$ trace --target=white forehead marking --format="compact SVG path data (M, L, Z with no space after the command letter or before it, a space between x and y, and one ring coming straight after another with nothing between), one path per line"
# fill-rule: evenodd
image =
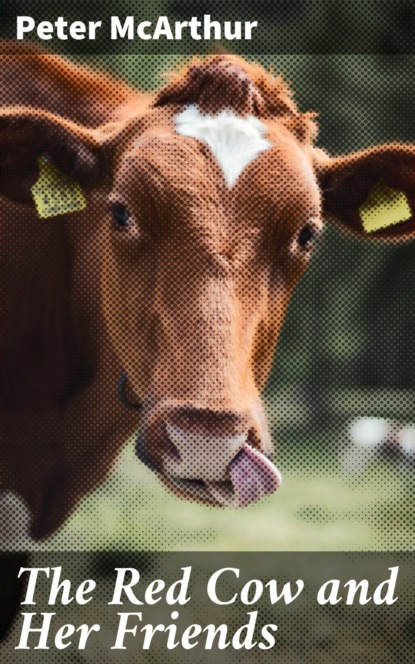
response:
M241 118L228 109L214 116L201 114L196 105L190 105L175 117L176 130L181 135L198 139L207 144L221 167L228 187L232 186L248 164L255 159L258 155L272 146L271 142L264 138L267 129L258 119L252 116Z

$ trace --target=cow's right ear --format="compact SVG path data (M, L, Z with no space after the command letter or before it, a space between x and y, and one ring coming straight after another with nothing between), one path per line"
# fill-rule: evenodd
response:
M103 137L98 131L88 129L48 112L22 108L8 108L0 110L0 194L20 203L33 203L31 189L39 177L39 159L43 157L51 161L58 169L72 180L78 182L85 191L95 186L104 177L107 165L107 157L102 147Z
M344 156L332 158L319 150L315 151L318 176L323 195L323 209L326 216L335 218L340 224L354 232L370 238L391 239L405 239L413 236L415 229L415 146L397 143L392 143Z

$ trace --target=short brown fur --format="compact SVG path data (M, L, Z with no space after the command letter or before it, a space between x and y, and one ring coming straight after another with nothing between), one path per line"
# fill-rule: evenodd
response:
M390 145L352 157L332 159L313 149L314 119L297 111L287 85L258 66L229 55L194 62L152 99L53 56L18 54L6 59L2 72L3 109L0 119L3 177L0 181L2 215L1 294L3 316L0 339L2 412L1 441L2 488L21 493L32 511L31 535L40 539L54 533L82 497L105 478L125 439L141 425L142 455L170 487L170 478L163 476L164 421L183 416L183 409L205 413L205 428L226 420L228 435L247 427L252 445L271 454L272 446L260 398L291 294L310 261L311 246L300 244L308 228L317 236L323 207L360 233L357 199L347 211L340 203L354 188L351 172L359 172L359 201L365 200L374 181L397 172L393 165L405 163L393 182L413 198L414 146ZM176 134L175 116L188 103L197 103L201 111L215 114L226 108L262 120L272 146L246 168L230 190L215 159L205 144ZM39 220L29 203L31 185L37 180L37 157L46 153L65 173L82 184L89 201L86 211L46 221ZM117 398L117 385L123 371L128 375L127 394L143 403L143 418L125 409ZM115 229L108 208L122 201L130 210L130 223L125 230ZM413 233L413 219L404 227ZM122 90L116 104L111 95Z

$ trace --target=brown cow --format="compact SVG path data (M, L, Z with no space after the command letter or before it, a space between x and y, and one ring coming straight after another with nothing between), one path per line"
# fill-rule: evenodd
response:
M402 191L413 201L415 153L414 147L395 144L332 160L313 147L314 117L299 113L285 84L259 67L232 56L219 56L193 63L155 96L148 108L113 126L92 129L41 108L6 107L0 113L2 222L1 435L2 488L18 492L31 508L31 536L41 539L56 530L81 497L104 479L123 441L140 425L136 451L168 487L184 496L217 505L244 506L279 487L279 473L268 459L273 450L260 398L289 300L309 261L326 212L357 232L363 231L358 210L379 180ZM89 199L86 211L40 221L33 210L31 188L39 176L38 157L46 157L81 186ZM413 219L375 236L405 235L413 230ZM140 404L140 412L124 408L128 402Z
M2 108L16 105L52 111L85 126L92 126L113 121L118 121L132 114L142 112L150 101L150 95L138 92L121 81L83 66L75 65L55 54L46 53L40 49L34 54L32 44L30 48L10 42L3 42L0 46L0 97ZM18 507L4 494L0 499L0 585L1 589L0 610L0 639L5 634L17 608L20 594L16 579L19 567L27 565L27 554L1 554L2 548L22 546L21 534L24 527L15 527L19 518ZM17 463L20 455L20 446L25 459L24 466L29 468L36 456L36 448L43 439L42 466L49 455L53 460L53 447L47 450L47 441L51 442L51 419L56 406L46 399L41 407L45 412L49 410L49 418L41 417L42 422L39 429L29 416L25 438L32 428L32 442L24 454L22 449L23 440L14 447L18 439L13 439L4 410L8 410L9 388L7 374L1 374L2 388L2 414L0 422L0 486L9 487L8 468L3 465L5 459L4 446L11 446L7 453L15 456ZM42 246L38 267L42 270L42 261L48 263L47 251L52 251L63 241L50 235L50 230L41 227L31 228L33 220L39 221L27 207L19 206L18 212L11 221L13 234L18 242L19 234L28 231L24 244L18 250L13 241L11 245L16 251L16 260L26 260L24 252L36 251L36 245ZM33 466L33 474L39 473L30 490L34 499L41 500L50 490L45 483L45 474L42 468L38 470ZM22 168L24 154L17 154L15 160L9 150L7 163L1 161L1 176L5 179L7 167ZM2 254L2 302L5 306L12 292L8 294L6 277L9 267ZM9 332L0 324L2 360L12 346L5 346ZM33 293L40 292L42 287L34 262L36 273ZM32 470L26 471L22 468L21 478L23 482L30 481ZM3 185L11 191L13 179L6 182L3 178ZM1 215L1 225L6 224L6 207ZM31 397L27 403L29 412L35 408ZM37 485L40 490L36 499L33 487ZM7 250L2 233L2 251ZM31 334L29 327L25 333L27 341ZM17 236L15 222L21 225ZM11 418L20 416L17 408ZM36 317L33 318L35 336ZM37 361L33 356L29 364ZM44 375L48 370L48 365L44 369ZM57 367L52 366L52 374ZM53 267L50 276L53 280ZM27 266L30 270L30 260ZM23 277L30 280L30 276Z
M64 466L61 445L74 446L75 430L67 429L68 439L63 443L64 406L71 402L75 406L75 397L89 381L97 367L91 357L84 357L90 338L76 339L90 314L83 314L86 304L77 304L77 287L72 287L71 280L74 274L69 253L68 236L63 217L55 228L53 222L41 222L31 207L23 204L22 190L30 188L37 167L35 153L37 147L31 141L10 143L3 131L0 146L1 159L0 186L2 203L1 230L1 298L3 317L9 321L1 325L0 340L2 370L0 378L1 392L1 487L13 488L25 498L34 511L33 535L41 537L55 528L66 514L67 507L58 506L53 518L53 484L61 484L61 474L71 483ZM87 127L117 121L130 114L142 112L149 102L150 96L138 92L124 83L83 66L75 65L59 56L5 42L1 47L0 96L2 107L29 107L35 111L51 111ZM26 474L18 469L23 453L31 470ZM125 420L127 433L131 428L131 420L137 420L118 408ZM90 280L89 298L95 297L96 280ZM108 425L103 417L101 435L114 423L110 416ZM92 259L84 276L98 267ZM20 477L18 484L26 487L23 493L15 483L16 472ZM71 472L78 475L83 465L78 458L79 469ZM73 491L65 486L63 493L67 495ZM62 430L56 439L55 428ZM104 364L100 363L99 370L104 372Z
M74 64L61 56L46 52L42 48L22 43L3 41L0 45L0 102L2 107L13 106L27 106L53 112L88 127L93 127L113 121L119 121L144 110L152 100L152 96L147 93L139 92L121 80L93 69L84 65Z

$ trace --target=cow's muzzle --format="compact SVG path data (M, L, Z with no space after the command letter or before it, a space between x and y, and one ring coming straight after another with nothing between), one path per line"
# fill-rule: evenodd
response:
M281 483L280 473L267 456L259 449L258 438L249 427L249 419L233 413L212 413L208 411L186 408L181 408L168 413L158 426L158 446L162 443L162 451L157 462L152 461L153 455L149 454L147 437L142 430L137 441L137 454L142 460L159 473L162 480L172 490L187 498L210 504L236 508L244 507L275 491Z

